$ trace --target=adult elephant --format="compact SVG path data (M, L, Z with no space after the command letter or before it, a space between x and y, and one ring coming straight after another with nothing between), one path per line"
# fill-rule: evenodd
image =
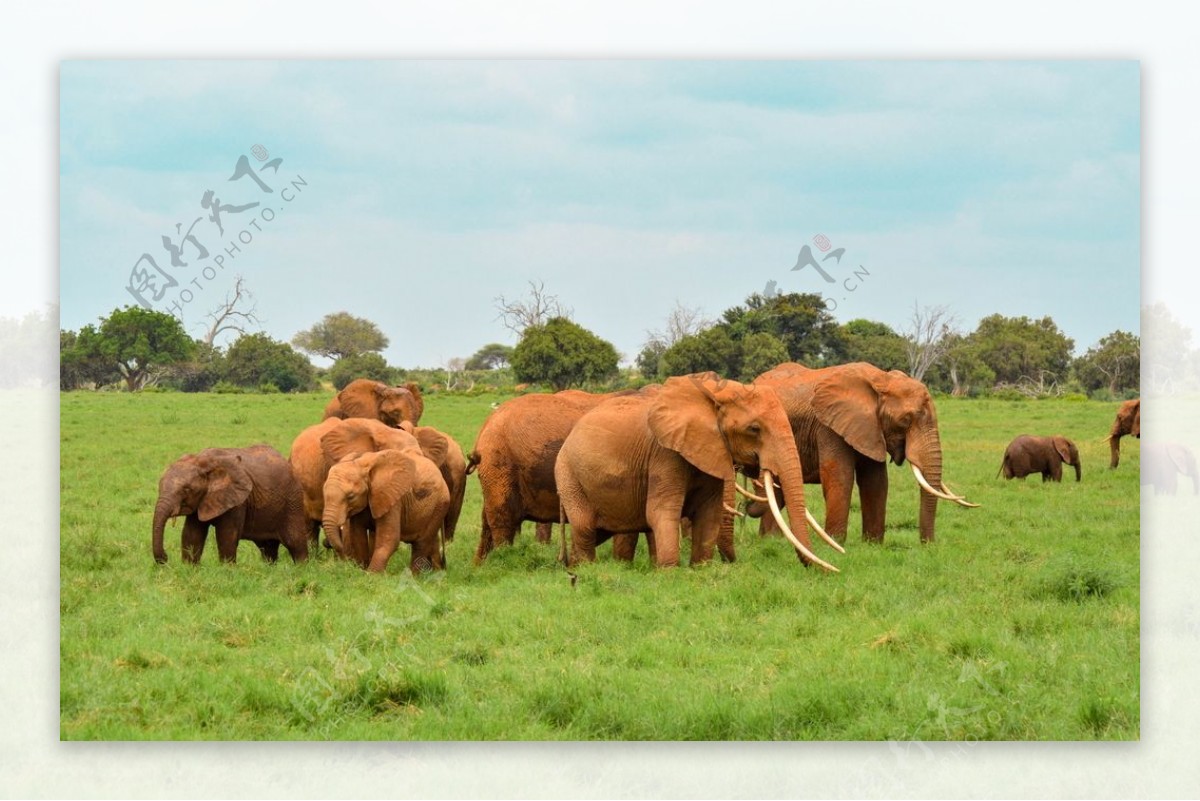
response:
M1002 474L1007 481L1015 477L1023 479L1031 473L1041 473L1043 482L1049 480L1060 482L1062 478L1062 466L1064 462L1074 467L1077 482L1081 480L1081 463L1077 447L1074 442L1060 435L1049 437L1040 437L1028 435L1022 435L1015 438L1006 449L998 475Z
M443 539L448 542L453 541L465 496L466 482L466 461L461 447L450 435L429 426L414 426L411 432L417 440L423 453L436 464L447 486L450 496L450 506L446 514L442 532ZM403 427L407 429L410 426L406 423Z
M403 541L411 545L410 569L414 574L444 567L444 551L437 536L450 504L449 492L437 466L418 451L386 450L348 455L332 467L324 487L324 529L338 553L357 562L370 572L384 572L391 557Z
M853 484L859 488L864 540L881 542L884 536L888 487L887 459L898 465L908 462L920 487L919 531L922 542L934 541L937 500L944 499L972 506L946 488L942 479L943 456L935 406L925 385L900 371L884 371L868 363L861 362L811 370L797 363L785 363L756 377L753 385L776 392L788 418L804 469L804 482L821 485L826 505L825 530L838 541L845 541ZM765 518L766 504L758 500L746 506L749 516L764 517L760 530L764 534L775 529L770 518Z
M238 544L241 539L253 540L266 560L275 562L281 543L297 563L308 558L308 549L301 491L288 462L269 445L258 445L246 448L212 448L183 456L167 468L160 479L152 526L152 549L155 561L163 565L168 559L163 544L164 527L168 519L185 516L182 537L182 557L185 562L197 564L202 555L210 526L215 526L219 559L224 562L235 562Z
M1175 495L1178 487L1178 475L1182 474L1190 478L1193 485L1193 494L1200 494L1200 471L1197 466L1197 459L1191 449L1179 443L1149 443L1141 448L1140 468L1141 485L1149 484L1153 486L1156 495L1162 494Z
M524 395L504 402L487 418L469 455L466 472L478 474L483 496L481 536L475 557L476 564L482 562L495 547L513 543L522 523L528 520L538 523L538 541L548 541L550 524L559 520L560 508L554 470L559 449L577 421L603 401L630 392L594 394L574 389L556 393ZM624 543L621 550L633 557L628 543Z
M381 382L368 379L357 379L352 381L335 396L325 408L324 417L374 419L396 428L405 420L416 426L424 410L424 404L418 385L412 382L393 387Z
M691 519L692 564L710 559L728 509L737 467L762 471L773 500L774 475L779 477L785 497L795 510L804 510L803 474L790 424L777 396L769 390L718 379L710 373L668 379L659 390L606 400L580 418L563 443L556 462L555 477L561 501L572 530L571 561L594 560L597 535L652 531L657 566L673 566L679 564L679 531L683 516ZM803 561L836 571L812 552L805 522L799 517L798 536L782 525Z
M1110 451L1110 468L1114 469L1119 465L1120 451L1120 439L1124 436L1131 435L1136 438L1140 439L1140 398L1123 402L1120 406L1111 428L1109 437Z

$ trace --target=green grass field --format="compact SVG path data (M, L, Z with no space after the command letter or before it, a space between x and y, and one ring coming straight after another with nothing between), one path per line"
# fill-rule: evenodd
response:
M552 548L534 543L530 524L514 548L500 550L481 568L470 563L479 535L480 493L472 476L456 541L448 545L448 572L412 579L404 545L383 576L370 576L323 553L306 564L264 564L252 544L242 543L237 565L219 565L211 543L199 568L184 566L179 557L180 524L167 528L168 566L153 564L149 528L159 474L177 456L207 447L269 443L286 455L297 432L320 419L326 395L65 394L61 397L61 539L60 730L62 739L410 739L1123 740L1139 738L1139 443L1126 439L1120 469L1108 471L1106 435L1118 404L1087 402L938 401L947 481L983 508L940 505L935 545L918 543L916 487L907 468L892 467L885 545L864 545L856 506L845 556L817 548L843 570L836 576L802 568L784 539L759 539L756 520L738 524L738 562L662 571L649 567L643 542L633 566L613 562L606 546L572 587ZM1020 433L1064 433L1080 444L1083 482L1005 481L996 476L1006 442ZM494 397L431 396L422 422L440 427L469 449ZM823 517L819 487L809 487L809 504Z

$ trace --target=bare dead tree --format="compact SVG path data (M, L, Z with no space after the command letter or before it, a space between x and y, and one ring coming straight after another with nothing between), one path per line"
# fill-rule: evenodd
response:
M445 387L448 392L457 388L460 382L464 381L469 382L467 386L463 387L463 391L470 391L474 388L475 382L474 378L468 375L465 370L466 360L460 357L450 358L445 364L444 368L446 375Z
M914 301L913 312L907 327L901 331L906 343L906 350L909 368L909 375L918 380L922 380L925 373L945 356L951 345L956 333L956 318L946 306L920 307Z
M256 302L251 292L245 288L243 276L237 276L234 288L226 294L224 301L206 316L212 321L204 337L204 342L211 347L218 335L230 331L234 331L244 335L250 325L261 326L263 321L256 314Z
M574 310L565 306L558 297L547 292L544 287L544 281L531 281L529 283L530 290L527 298L510 300L502 294L493 300L499 313L496 318L507 328L520 337L527 327L543 324L553 317L562 317L570 319Z
M653 346L665 351L686 337L699 333L713 325L713 321L705 316L701 308L684 306L677 298L674 306L667 316L665 329L647 330L646 348Z

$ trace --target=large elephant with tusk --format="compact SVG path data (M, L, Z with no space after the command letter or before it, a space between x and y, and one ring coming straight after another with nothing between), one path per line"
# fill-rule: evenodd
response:
M718 378L708 373L667 379L664 384L632 395L608 399L580 417L561 446L555 465L556 487L572 531L571 562L594 559L597 539L608 535L652 531L656 564L665 567L679 564L679 531L682 517L691 519L692 563L710 560L732 506L736 467L761 473L773 487L775 475L792 509L804 509L802 466L788 419L775 392ZM795 535L777 513L780 524L803 562L836 572L836 568L813 553L804 518L799 518Z
M934 541L937 500L948 500L963 506L976 507L946 487L942 476L943 460L936 410L926 385L898 370L886 371L862 362L811 370L797 363L785 363L755 378L754 386L774 390L787 414L805 471L804 482L821 485L826 505L825 530L836 539L845 541L853 484L858 483L865 541L883 541L888 487L887 459L900 466L907 461L920 487L919 529L922 542ZM765 517L767 506L760 498L746 507L749 515L763 518L760 530L765 534L775 529L772 518Z

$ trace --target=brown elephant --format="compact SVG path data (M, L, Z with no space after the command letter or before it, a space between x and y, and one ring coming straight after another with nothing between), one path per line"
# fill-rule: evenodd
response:
M449 490L451 501L445 519L442 531L443 539L447 542L453 541L465 496L466 486L467 464L461 447L450 435L428 426L414 426L411 431L420 445L423 453L437 465ZM402 428L409 428L407 422Z
M288 462L269 445L256 445L246 448L212 448L183 456L168 467L161 477L152 526L152 550L156 562L163 565L168 559L163 546L164 527L168 519L183 516L182 555L185 562L198 563L203 552L210 525L215 526L219 559L224 562L235 562L238 543L243 539L253 541L267 561L275 562L280 544L284 544L295 563L308 559L308 547L301 489Z
M319 424L308 427L297 436L292 445L290 460L294 473L302 489L304 513L308 524L310 543L315 543L324 514L324 485L331 467L347 454L370 452L388 449L426 451L410 430L390 427L378 421L365 418L327 418ZM430 440L427 456L437 462L446 458L444 447Z
M864 540L882 542L884 534L888 488L887 459L900 466L907 460L920 486L919 532L922 542L934 541L937 502L939 498L972 505L947 490L942 480L942 450L935 406L925 385L898 370L886 371L861 362L812 370L796 363L785 363L758 376L753 384L775 390L789 419L804 469L804 482L821 485L826 505L825 531L841 542L846 537L853 484L858 483L862 515ZM766 504L759 501L747 505L747 515L764 518L760 530L764 534L773 530L772 519L765 517Z
M1060 482L1062 478L1062 466L1064 462L1074 467L1077 481L1081 481L1081 463L1078 450L1074 442L1060 435L1049 437L1040 437L1028 435L1021 435L1013 439L1006 449L998 477L1001 473L1007 481L1015 477L1023 479L1031 473L1041 473L1043 482L1049 480Z
M1110 469L1114 469L1119 465L1120 449L1119 442L1122 436L1131 435L1136 438L1140 439L1140 398L1123 402L1117 413L1108 438L1110 446Z
M402 386L393 387L381 382L368 379L357 379L351 382L336 395L325 408L324 417L376 419L392 427L398 427L402 421L408 421L416 426L424 410L424 404L418 385L410 381Z
M384 572L391 557L402 541L411 544L410 568L414 574L430 569L443 569L444 560L438 534L450 505L450 493L436 465L417 451L388 450L350 455L331 467L324 489L324 528L336 551L372 572Z
M559 520L560 508L554 473L555 460L562 443L580 417L606 399L627 393L592 394L577 390L566 390L557 393L524 395L504 402L486 420L469 455L467 473L477 472L483 495L481 537L474 561L481 563L496 546L513 543L523 521L530 520L538 524L538 541L549 541L550 525ZM632 558L631 543L624 542L620 553Z
M597 534L652 532L659 567L679 564L679 534L682 517L691 519L692 563L710 560L728 508L737 467L760 470L772 488L776 474L793 509L804 510L803 473L790 424L777 396L769 390L718 379L712 373L671 378L655 391L608 399L581 417L563 443L555 465L555 477L564 510L572 529L571 562L594 560ZM783 525L803 561L836 571L812 552L805 520L798 518L798 537Z

